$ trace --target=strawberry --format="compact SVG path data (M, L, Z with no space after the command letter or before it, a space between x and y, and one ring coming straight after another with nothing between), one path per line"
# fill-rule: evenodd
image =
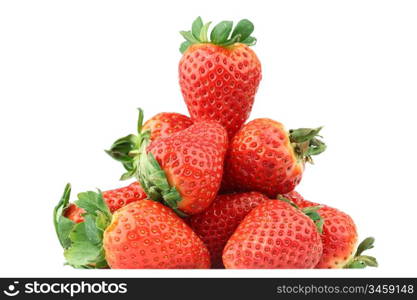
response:
M143 126L143 130L151 130L151 135L150 139L155 140L161 137L165 137L182 130L187 128L193 124L190 118L184 115L177 113L159 113L145 122Z
M255 53L250 48L257 40L251 36L254 29L253 23L245 19L240 21L233 30L233 21L224 21L215 26L211 32L209 40L207 33L211 22L204 24L199 16L192 24L192 30L180 32L186 41L182 43L180 50L183 55L179 64L179 82L184 99L191 117L193 121L208 120L213 120L221 123L226 129L230 139L235 134L248 118L253 105L256 92L261 79L261 65Z
M322 244L320 236L315 223L306 215L286 202L274 200L269 200L255 207L242 221L225 246L223 253L223 262L226 268L252 269L253 268L261 269L290 268L313 268L319 261L322 254Z
M139 112L139 131L137 136L130 135L127 139L123 138L116 141L108 152L115 159L121 161L128 171L121 178L128 178L135 176L141 184L149 198L169 206L182 216L196 214L207 208L215 198L220 187L223 170L224 157L227 149L227 134L224 128L216 122L210 121L204 121L198 122L183 130L168 136L150 142L150 132L142 130L141 120L143 120L143 111ZM123 147L118 146L124 143Z
M145 200L132 202L118 210L112 215L104 200L103 194L93 192L79 193L76 205L85 210L84 221L80 223L75 223L61 215L63 209L68 202L70 190L68 185L63 196L55 211L55 225L60 242L64 249L64 255L68 264L77 268L104 268L108 267L128 269L149 268L210 268L209 252L204 244L185 222L174 213L170 208L151 200Z
M225 163L225 178L222 189L224 191L232 190L235 191L257 191L274 198L278 194L283 194L292 191L298 184L301 180L304 169L305 162L312 162L311 156L319 154L325 150L325 144L319 140L318 135L321 128L313 129L301 129L286 131L281 123L268 119L255 119L244 126L235 136L232 140Z
M209 208L208 208L202 213L192 216L189 221L190 226L204 242L210 252L212 267L219 268L223 266L222 259L222 251L228 240L243 219L250 211L261 203L262 203L270 199L265 196L256 192L251 192L247 193L241 193L218 195Z
M316 211L323 220L321 237L323 246L323 254L316 268L362 268L367 266L376 267L378 264L374 257L361 255L363 251L373 248L374 238L368 238L359 245L355 255L355 250L358 238L356 226L351 217L345 213L335 208L323 205ZM316 206L317 204L306 200L296 192L294 191L279 197L284 200L288 199L297 206L301 208Z
M107 205L112 213L122 207L132 202L145 199L147 197L144 191L138 182L134 182L128 186L116 189L103 192L103 197ZM74 204L70 204L63 215L76 223L82 222L83 218L82 216L85 212L83 209L78 207Z

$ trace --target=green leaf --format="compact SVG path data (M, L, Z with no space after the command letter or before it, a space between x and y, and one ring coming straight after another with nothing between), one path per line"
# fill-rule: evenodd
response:
M233 27L233 22L231 21L222 21L214 27L211 33L210 38L212 43L217 44L221 44L227 41Z
M200 32L199 39L200 42L205 43L209 42L208 37L208 30L212 22L208 22L204 24Z
M246 19L241 19L235 27L231 36L231 38L233 38L238 35L240 35L240 37L238 40L238 42L243 41L250 37L254 30L254 26L253 23Z
M374 246L375 239L373 237L369 237L360 243L354 256L344 267L345 268L364 268L368 266L371 267L378 267L378 263L375 257L370 256L366 255L360 255L365 251L373 248Z
M302 210L304 213L306 215L314 222L316 226L319 233L321 234L323 231L324 220L323 219L320 215L318 211L322 206L318 205L319 206L312 206L304 208Z
M78 195L78 200L74 202L78 206L82 208L88 213L97 216L98 211L103 213L110 218L111 218L111 214L108 207L105 202L103 198L102 194L99 190L99 193L91 191L80 193Z
M85 222L85 233L88 240L89 241L95 245L98 245L102 242L103 232L99 227L98 229L96 222L96 218L91 215L87 215L83 218L85 219L84 224Z
M196 18L196 19L192 24L192 33L196 40L199 40L200 34L203 27L203 22L200 16Z
M104 251L101 245L94 244L88 239L88 235L86 231L86 224L83 222L77 224L74 228L70 235L71 242L71 247L65 250L64 255L66 259L68 264L75 267L92 266L98 264L101 266L106 265L104 257Z
M180 46L180 52L183 53L191 46L191 43L188 41L184 41Z
M55 208L54 207L53 219L55 230L59 241L61 245L64 249L69 247L70 241L69 235L75 224L74 222L63 216L63 214L69 205L69 200L71 192L71 185L68 183L65 188L62 196L59 202Z
M192 31L180 31L180 33L186 40L187 41L188 41L193 44L199 43L199 41L195 38L194 37L192 33L190 32Z
M249 46L252 46L256 44L257 40L257 39L253 37L249 37L245 39L240 42Z

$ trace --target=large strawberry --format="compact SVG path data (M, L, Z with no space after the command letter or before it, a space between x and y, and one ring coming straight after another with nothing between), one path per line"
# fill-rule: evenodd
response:
M145 199L147 196L146 194L138 182L134 182L128 186L116 189L106 191L102 191L104 200L112 213L122 207L132 202ZM82 208L79 207L74 204L70 204L64 211L64 216L68 218L76 223L82 222L84 220L82 216L85 212Z
M270 199L262 194L255 192L251 192L247 193L239 193L218 195L210 207L203 212L199 214L192 216L189 221L190 226L204 242L210 252L212 267L218 268L223 266L222 259L222 251L228 240L245 216L255 207Z
M130 135L127 144L136 141L130 145L122 149L122 155L112 155L119 144L118 140L108 152L116 159L121 161L128 171L122 178L136 176L150 199L164 203L181 215L186 214L196 214L207 208L215 198L220 187L223 171L223 164L228 142L226 130L218 123L213 121L204 121L198 122L183 130L163 138L160 138L150 142L149 138L151 133L147 130L142 130L141 121L143 117L140 110L139 125L139 131L137 136ZM119 147L117 151L121 152Z
M165 137L182 130L187 128L193 124L192 120L187 116L177 113L159 113L145 122L143 126L143 131L150 130L151 134L150 140L155 140L161 137Z
M309 129L303 128L295 130L286 131L284 127L281 123L268 119L263 118L254 120L245 125L235 136L232 140L225 164L225 173L223 186L223 190L244 191L257 191L265 194L271 197L292 191L297 186L301 179L304 170L305 162L312 162L311 156L319 154L325 150L325 144L319 140L318 135L321 128L313 129Z
M228 241L223 252L223 262L226 268L252 269L253 268L261 269L290 268L314 268L320 260L322 253L322 244L319 232L315 223L311 218L298 209L283 201L272 200L268 200L255 208L246 216Z
M248 118L253 106L255 96L261 77L261 65L256 55L248 46L255 45L256 39L251 36L254 29L253 25L248 19L240 20L233 30L233 21L223 21L216 25L211 32L209 40L207 32L211 22L204 24L199 16L193 23L191 31L181 31L182 36L187 40L181 45L180 50L183 55L179 64L179 81L183 95L191 117L194 121L205 120L214 120L220 122L226 129L230 138L235 134Z
M367 266L375 267L378 265L376 260L373 256L362 255L363 251L373 248L374 239L371 237L365 239L357 248L355 253L358 237L356 226L352 218L345 213L335 208L324 205L322 205L317 211L323 221L323 227L321 235L323 246L323 254L316 268L363 268ZM316 203L306 200L298 193L294 191L278 197L283 200L289 200L300 208L306 208L316 206Z
M209 252L203 243L198 237L171 209L159 203L149 200L135 201L118 210L112 216L101 193L89 192L79 194L78 199L75 203L85 211L83 222L77 224L62 216L62 209L68 202L70 191L68 185L55 213L55 224L60 242L64 249L64 255L68 264L77 268L103 268L107 267L128 269L151 268L210 268Z

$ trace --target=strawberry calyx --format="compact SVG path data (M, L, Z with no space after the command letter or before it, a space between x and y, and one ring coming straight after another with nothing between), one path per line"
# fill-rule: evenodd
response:
M289 130L289 138L292 145L297 158L301 161L310 163L314 163L312 157L312 156L320 154L325 151L327 147L325 143L321 140L322 136L319 135L320 130L321 132L322 126L317 128L305 128L293 129Z
M278 200L283 201L291 205L292 206L296 209L300 211L307 216L313 221L316 226L317 230L321 235L323 231L324 220L320 215L318 211L323 206L319 205L313 206L302 208L301 208L293 202L293 201L282 195L278 195L277 198Z
M362 255L363 252L370 249L374 248L374 244L375 240L373 237L369 237L365 239L359 244L359 245L355 254L348 262L343 268L358 269L366 268L367 266L372 267L378 267L378 263L375 257L366 255Z
M143 130L143 125L144 115L143 110L139 108L139 113L137 125L138 135L133 134L120 138L113 143L109 150L105 150L112 158L122 163L127 171L121 176L121 180L128 179L134 177L138 180L147 195L149 199L160 202L173 209L180 217L186 217L186 214L179 210L178 203L182 200L181 196L175 187L171 187L164 171L159 164L152 153L147 153L147 148L150 143L150 138L151 134L150 130Z
M193 44L209 43L224 47L230 46L236 43L242 43L251 46L256 44L256 38L252 37L251 35L254 30L254 26L252 22L246 19L241 19L233 29L233 21L222 21L213 28L210 34L210 39L208 36L208 31L212 22L203 23L202 19L201 17L197 17L192 24L192 29L189 31L181 31L180 34L184 37L185 41L180 45L180 52L183 53Z
M138 107L139 115L137 125L137 135L131 134L124 137L117 139L111 146L109 150L105 150L106 153L114 159L122 163L127 172L122 175L120 179L125 180L129 179L135 176L137 169L139 158L139 151L142 144L145 139L149 141L150 135L150 131L148 130L142 131L143 125L144 114L142 109Z
M63 196L54 210L54 224L58 238L64 250L64 256L66 259L66 264L78 268L86 269L97 268L107 268L108 266L105 258L105 254L103 246L103 235L104 231L111 223L112 215L105 202L101 191L96 192L90 191L78 194L78 199L74 203L79 207L85 210L83 217L84 221L79 223L75 223L63 215L66 209L69 205L71 186L67 183Z

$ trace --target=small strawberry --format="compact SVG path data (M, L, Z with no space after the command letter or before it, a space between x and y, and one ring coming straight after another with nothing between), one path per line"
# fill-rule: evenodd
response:
M62 215L62 210L68 202L70 189L68 185L63 196L55 211L55 225L59 239L65 250L64 255L69 265L78 268L103 268L107 267L129 269L154 268L210 268L209 253L204 244L185 222L170 209L154 201L146 200L132 202L118 210L112 215L105 202L102 193L88 192L79 194L75 205L85 210L84 221L76 224Z
M193 121L208 120L213 120L221 123L226 129L230 139L235 134L248 118L252 108L259 83L261 79L261 65L255 53L248 47L255 44L256 39L251 36L255 26L247 19L239 21L232 32L234 22L224 21L215 26L211 32L209 40L207 33L211 22L204 24L199 16L192 24L192 30L180 32L186 41L182 43L180 50L183 55L179 64L179 81L182 93L191 117Z
M318 134L321 128L313 129L301 129L286 131L281 123L268 119L255 119L244 126L235 136L232 140L226 159L224 181L222 189L224 191L230 190L237 191L257 191L272 197L292 191L298 184L301 180L304 169L305 162L312 162L311 156L319 154L325 150L325 144L319 140Z
M319 261L322 254L322 244L319 232L315 223L312 219L301 211L282 201L270 200L259 205L255 208L246 216L228 241L223 252L223 262L226 268L252 269L253 268L261 269L290 268L313 268ZM310 214L315 214L311 209Z
M198 122L183 130L166 137L149 142L151 132L142 130L141 122L144 113L140 110L139 123L139 131L137 136L130 135L128 140L124 141L128 146L120 150L119 146L122 139L117 140L108 152L115 159L121 161L128 171L121 178L129 178L135 175L150 199L163 203L169 206L181 215L199 213L208 207L215 198L220 187L223 170L224 158L228 143L227 134L224 128L216 122L204 121Z
M147 197L145 193L138 182L134 182L128 186L112 190L102 192L104 200L112 213L122 207L132 202L145 199ZM76 223L84 221L82 216L85 212L83 209L78 207L74 204L70 204L63 215Z
M359 245L355 255L355 250L358 238L356 226L351 217L345 213L337 209L328 206L322 205L317 211L323 221L322 231L321 235L323 246L323 254L316 268L362 268L367 266L376 267L378 264L374 257L361 255L363 251L373 248L374 238L368 238ZM306 200L297 192L293 191L278 198L283 200L288 199L297 206L301 208L306 208L318 205L317 204Z
M270 199L265 196L256 192L251 192L247 193L241 193L218 195L211 205L202 213L192 216L189 221L190 226L204 242L210 252L212 267L219 268L223 266L222 259L222 251L228 240L243 219L250 211L261 203L262 203Z
M148 130L152 133L150 139L155 140L161 137L165 137L182 130L187 128L193 124L190 118L184 115L177 113L159 113L145 122L143 126L144 131Z

